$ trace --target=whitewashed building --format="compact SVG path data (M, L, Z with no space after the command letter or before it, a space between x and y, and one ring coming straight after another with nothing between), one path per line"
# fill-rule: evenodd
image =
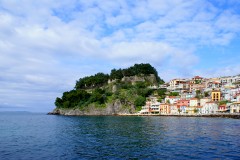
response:
M169 103L172 104L177 103L177 101L181 99L179 96L166 96L165 99L165 103Z
M191 98L190 100L190 104L188 104L192 107L195 106L199 106L199 100L196 98Z
M177 104L171 104L170 107L170 114L175 114L173 115L179 114L179 110L180 111L177 106Z
M205 105L204 104L200 110L199 110L201 114L213 114L217 113L218 109L218 105L214 102L206 102Z
M205 102L210 102L212 100L209 98L201 98L200 101L200 106L203 106L207 103Z
M230 113L240 113L240 102L235 102L231 104L230 107Z

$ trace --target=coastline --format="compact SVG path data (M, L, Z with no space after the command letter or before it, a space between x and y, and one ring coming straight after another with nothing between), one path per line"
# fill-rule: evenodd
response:
M165 117L201 117L218 118L227 118L240 119L240 114L232 114L228 113L216 114L195 114L197 115L193 114L136 114L138 113L134 114L98 114L70 114L72 115L66 114L62 114L58 112L49 112L48 115L54 115L71 116L139 116L146 117L150 116Z
M190 115L186 114L119 114L119 116L156 116L171 117L203 117L218 118L227 118L240 119L240 114L201 114L203 115L198 114L194 115L195 114L188 114Z

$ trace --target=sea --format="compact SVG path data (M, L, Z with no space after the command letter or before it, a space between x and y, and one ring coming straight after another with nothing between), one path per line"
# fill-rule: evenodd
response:
M240 119L220 118L186 117L142 117L138 116L134 117L114 116L67 116L47 115L43 113L13 112L4 112L0 114L0 160L24 160L69 159L73 160L82 159L182 159L233 159L240 160Z

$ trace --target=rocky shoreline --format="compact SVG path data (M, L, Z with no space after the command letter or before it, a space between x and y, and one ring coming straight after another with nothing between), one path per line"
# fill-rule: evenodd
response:
M49 112L48 115L55 115L72 116L147 116L155 116L172 117L201 117L218 118L227 118L240 119L240 114L212 114L196 115L192 115L180 114L174 115L166 114L162 115L158 114L139 114L121 113L113 113L95 112L94 114L92 113L81 111L77 109L73 110L62 110L56 109L52 112Z
M89 106L88 106L82 110L77 108L73 109L60 108L56 108L51 112L47 113L50 115L57 115L74 116L85 116L83 115L92 116L103 116L118 115L131 114L136 112L134 107L135 106L131 105L127 107L123 105L122 105L120 101L114 101L116 102L106 104L106 107L97 107L93 105Z

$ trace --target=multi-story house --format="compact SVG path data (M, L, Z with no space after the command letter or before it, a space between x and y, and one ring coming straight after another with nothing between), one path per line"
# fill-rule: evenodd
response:
M199 76L196 76L192 78L192 82L193 80L195 84L199 84L202 83L202 82L204 78L203 78Z
M230 113L240 113L240 102L235 102L231 104L230 107Z
M190 101L188 100L178 100L177 103L177 107L179 112L183 114L187 113L187 107L189 107Z
M217 89L221 88L222 85L219 78L211 78L207 80L205 84L205 88L212 89Z
M179 110L176 102L175 104L170 104L170 114L176 115L177 113L178 115L180 110Z
M237 100L237 97L240 93L240 88L227 88L229 89L225 88L223 91L223 99L235 102L240 100Z
M189 106L194 107L201 105L200 104L199 99L195 98L191 98L189 104Z
M200 111L202 107L203 106L190 106L186 108L186 112L189 114L196 114L200 113Z
M223 105L219 105L218 108L218 112L221 113L227 112L227 108L226 104L221 104Z
M143 114L149 114L150 112L151 101L146 101L146 105L142 107L141 111L138 113Z
M140 114L158 114L160 109L159 106L160 106L160 102L158 102L156 97L150 96L152 97L149 97L147 98L146 105L142 107L142 108L140 112Z
M160 104L160 114L170 114L170 105L165 103L161 103L163 104Z
M196 93L194 92L184 92L180 94L182 100L183 99L190 99L196 96Z
M213 114L217 113L218 109L218 105L214 102L210 101L212 102L206 102L202 107L200 110L200 113L203 114Z
M177 101L181 99L180 96L166 96L165 99L165 103L173 104L177 102Z
M201 98L200 101L200 106L203 106L207 103L205 102L210 102L212 100L209 98Z
M187 90L189 88L189 84L188 84L186 79L174 79L169 82L169 87L167 89L172 91L181 90Z
M219 90L212 90L211 95L212 101L220 101L221 99L221 91Z
M236 96L237 103L238 102L240 102L240 94L239 92Z
M222 77L219 78L222 85L230 84L234 84L235 83L240 82L240 75L236 76L232 76Z

